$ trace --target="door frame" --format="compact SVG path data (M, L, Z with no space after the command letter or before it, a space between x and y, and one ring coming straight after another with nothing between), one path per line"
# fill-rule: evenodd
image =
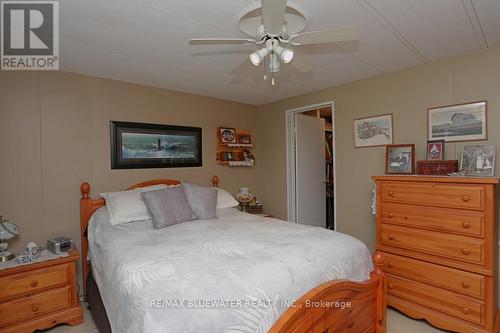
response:
M328 101L292 109L290 109L285 111L286 130L286 148L287 182L287 220L297 223L296 186L296 144L295 137L296 133L295 128L295 115L301 113L325 107L330 106L332 111L332 117L333 133L332 137L333 143L333 149L332 153L334 174L334 221L333 228L336 229L337 215L337 198L336 194L337 190L336 185L336 159L335 144L336 140L335 137L336 133L335 128L335 112L334 101Z

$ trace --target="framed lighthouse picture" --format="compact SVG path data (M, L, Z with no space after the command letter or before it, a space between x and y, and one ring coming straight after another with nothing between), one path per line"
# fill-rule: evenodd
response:
M171 125L110 121L111 151L111 169L120 169L155 168L188 167L198 167L202 166L202 129L197 127L176 126Z

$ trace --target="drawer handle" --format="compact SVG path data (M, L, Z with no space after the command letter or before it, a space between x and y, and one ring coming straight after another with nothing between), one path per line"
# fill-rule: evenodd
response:
M394 266L395 265L391 262L389 262L387 266L389 267L387 268L393 268Z
M388 239L391 240L395 240L395 236L391 234L389 236L388 234Z
M388 215L389 218L393 218L394 216L394 214L390 213Z
M394 287L393 283L388 283L387 287L389 288L387 289L393 289Z
M396 194L392 191L388 191L387 195L390 197L394 197L395 195Z
M462 249L462 253L465 255L467 255L467 256L471 254L471 250L469 249Z
M467 307L463 307L462 310L463 313L467 315L471 313L470 309Z
M33 305L32 308L32 312L37 312L39 309L39 305Z
M470 223L468 222L463 222L462 226L463 226L464 229L469 229L470 227Z
M353 327L354 326L354 322L353 322L349 324L347 328L349 328L349 329Z
M466 282L462 282L462 287L465 289L467 289L471 286Z
M462 201L464 202L468 202L470 201L470 197L469 195L466 195L462 196Z
M38 281L35 280L31 282L31 287L35 288L36 287L38 286Z

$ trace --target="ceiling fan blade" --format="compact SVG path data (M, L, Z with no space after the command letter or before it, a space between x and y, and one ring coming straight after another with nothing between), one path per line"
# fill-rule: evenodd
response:
M248 50L220 50L218 51L213 51L199 52L191 53L190 56L193 57L213 56L222 55L220 56L227 55L245 55L247 56L252 52Z
M282 32L284 23L287 0L261 0L262 8L262 18L264 27L267 32L271 34L278 34Z
M339 29L318 31L308 32L296 34L291 36L289 40L293 45L304 45L317 44L330 43L341 42L354 41L359 39L359 32L358 28L354 27L348 27Z
M292 65L298 70L303 73L309 72L312 71L313 67L314 67L313 63L301 54L297 52L294 52L294 56L291 62Z
M294 47L294 51L299 50L301 54L306 55L315 55L336 54L340 54L355 53L359 48L359 43L358 39L353 41L339 42L331 43L317 44L303 45L299 45Z
M250 61L248 57L245 57L245 58L242 63L241 63L229 73L230 75L237 76L251 72L255 67Z
M211 44L224 45L236 45L253 44L256 42L255 39L239 38L196 38L194 39L190 39L189 44L192 45L207 45Z

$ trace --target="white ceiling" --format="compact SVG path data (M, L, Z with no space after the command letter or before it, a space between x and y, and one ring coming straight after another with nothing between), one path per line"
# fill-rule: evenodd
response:
M246 12L259 6L260 1L251 0L65 0L60 2L61 68L65 70L232 100L257 105L409 67L442 58L500 44L500 0L288 0L290 5L300 10L310 20L306 31L355 26L360 28L360 41L356 53L341 53L330 47L310 51L306 56L314 65L313 72L303 76L290 66L283 65L278 86L273 88L263 79L261 74L247 62L238 73L251 69L247 76L236 76L230 73L247 59L252 46L188 46L188 39L195 37L247 37L239 30L238 20Z

